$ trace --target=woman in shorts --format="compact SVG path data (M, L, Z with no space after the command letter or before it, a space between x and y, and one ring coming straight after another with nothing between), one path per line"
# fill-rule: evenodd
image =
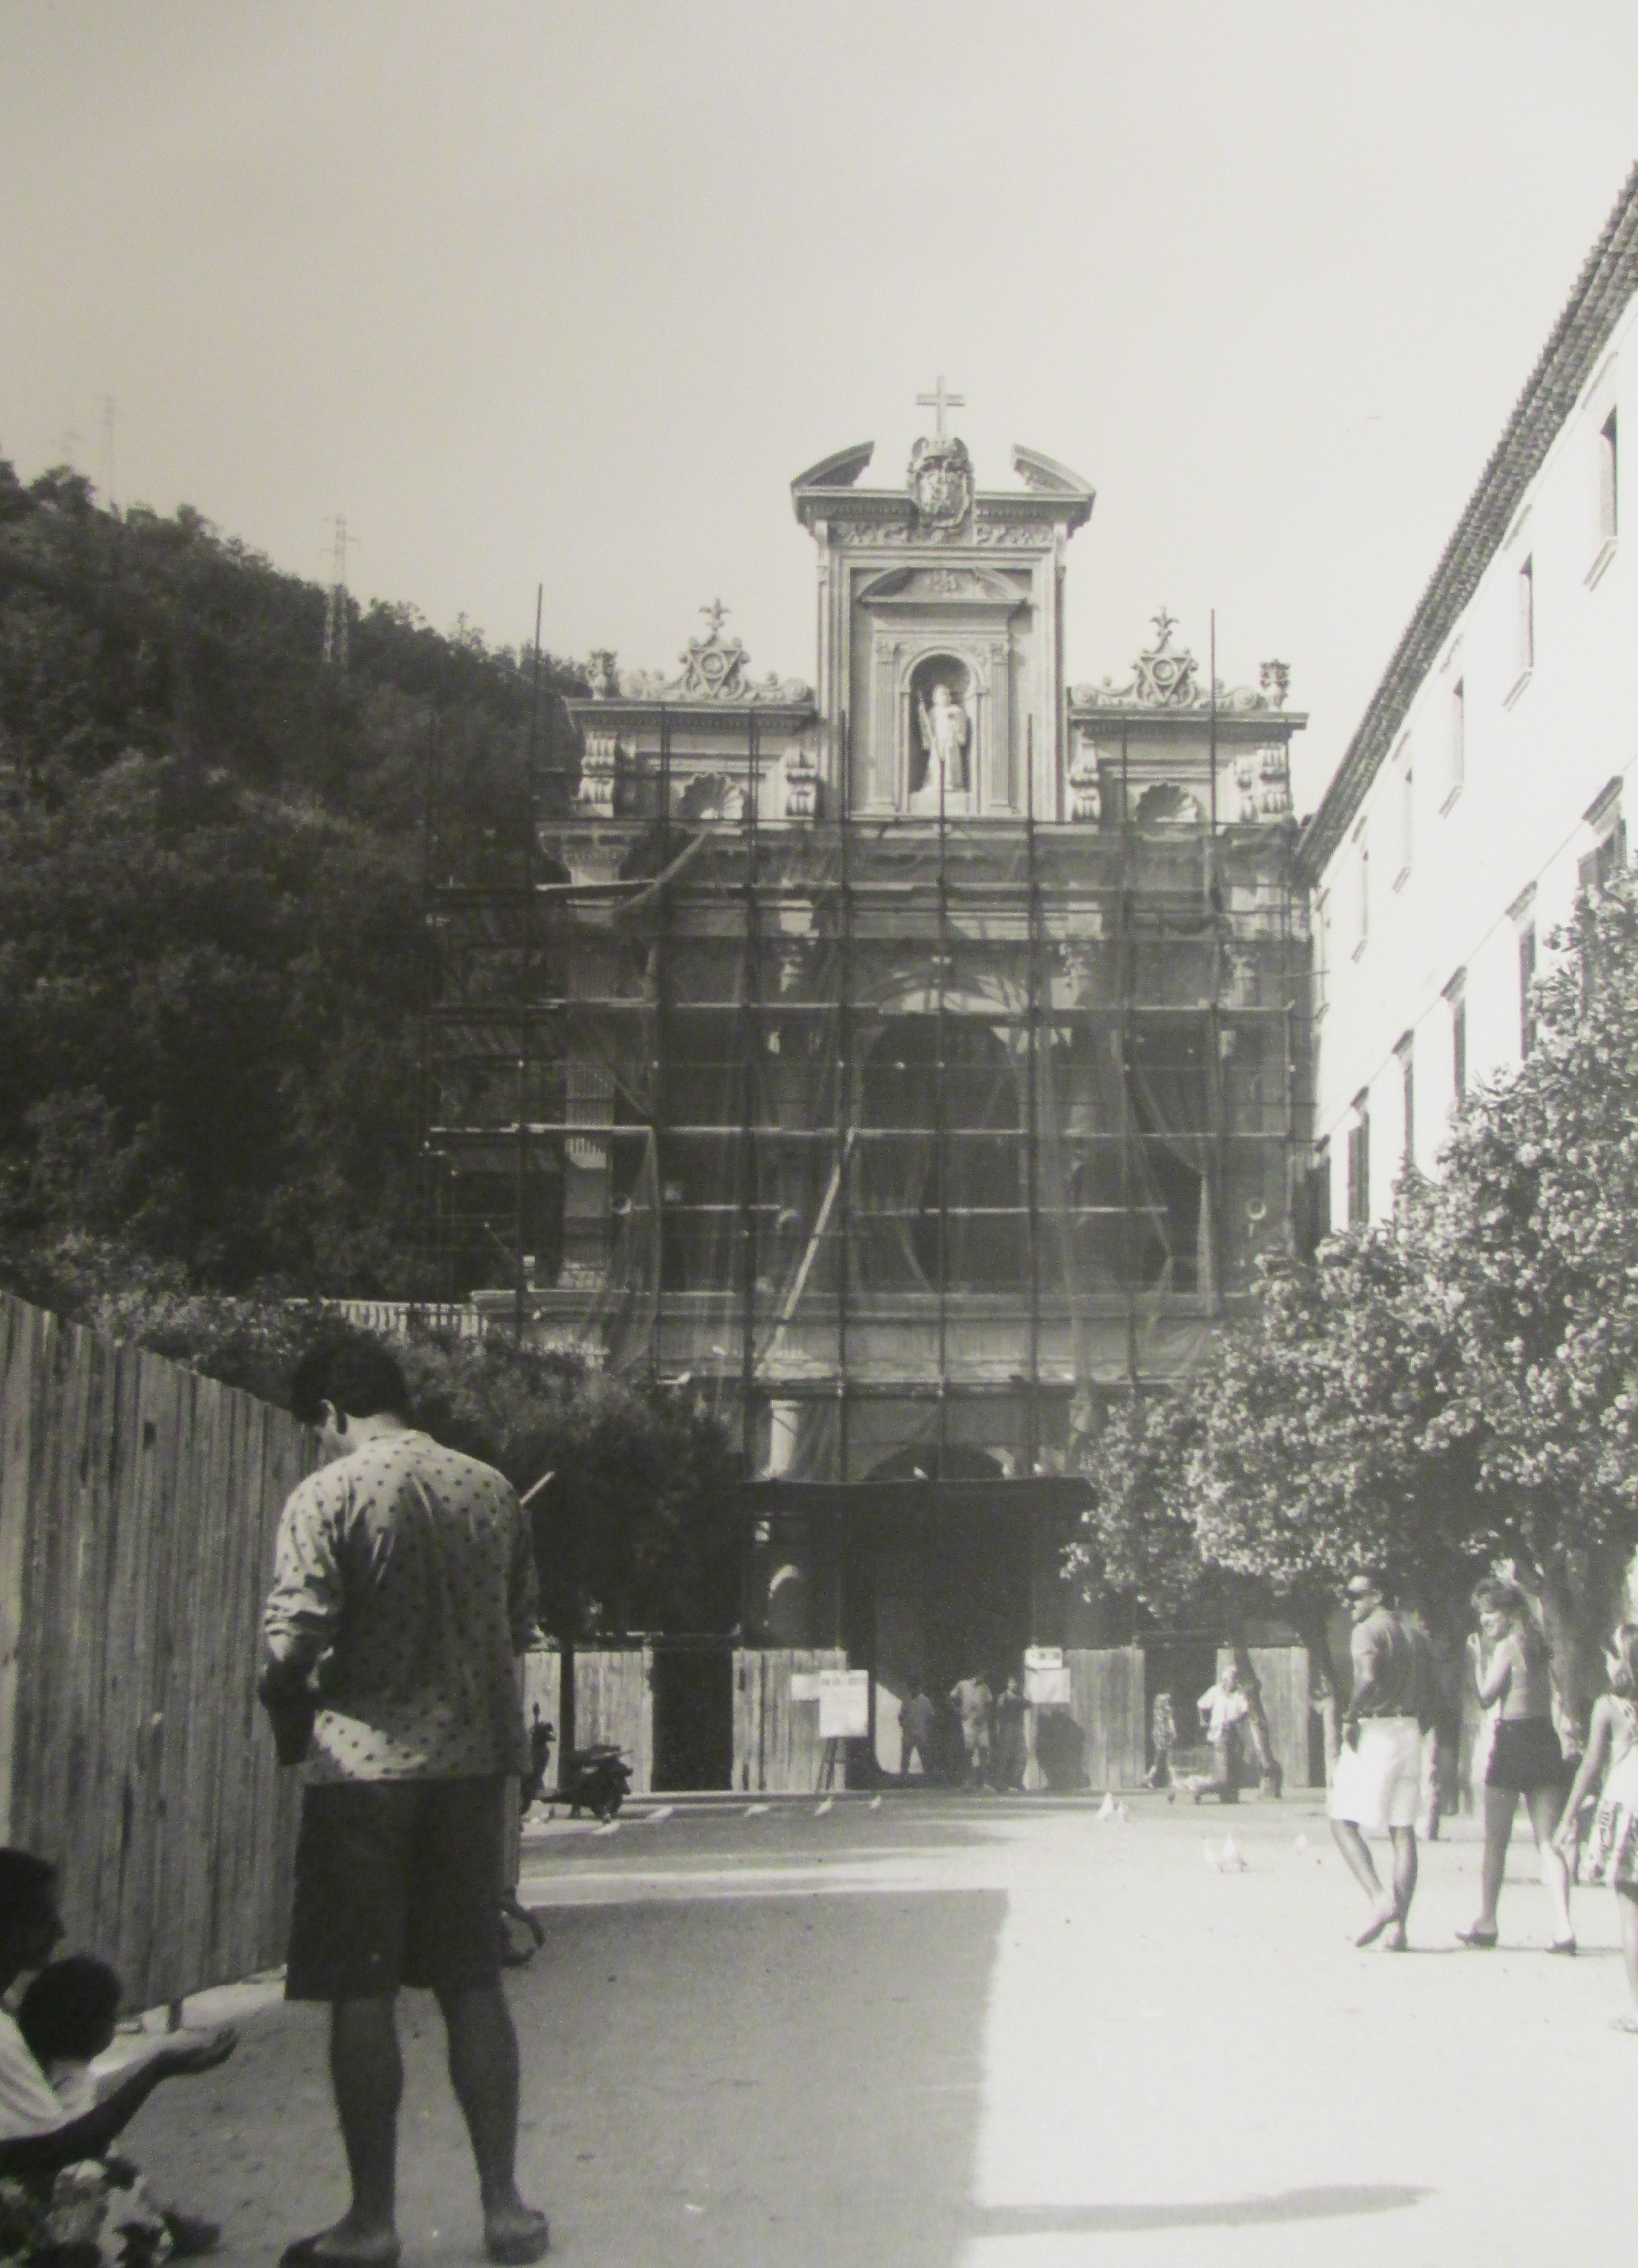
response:
M1481 1705L1498 1709L1484 1791L1485 1839L1481 1911L1471 1926L1457 1933L1460 1942L1477 1950L1494 1947L1498 1940L1497 1909L1519 1796L1525 1800L1549 1900L1553 1932L1548 1950L1571 1955L1577 1950L1568 1908L1569 1875L1564 1853L1553 1841L1563 1813L1569 1773L1552 1713L1553 1692L1548 1650L1521 1589L1509 1582L1491 1578L1479 1584L1472 1596L1480 1631L1469 1643L1475 1690Z

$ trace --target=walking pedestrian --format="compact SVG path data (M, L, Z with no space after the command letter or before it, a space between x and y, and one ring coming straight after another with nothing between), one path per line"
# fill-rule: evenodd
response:
M1564 1812L1566 1786L1571 1776L1553 1720L1550 1656L1524 1592L1509 1581L1487 1578L1472 1594L1480 1629L1469 1641L1469 1667L1478 1700L1498 1712L1484 1786L1485 1846L1481 1870L1481 1910L1473 1923L1456 1934L1471 1949L1492 1948L1498 1943L1497 1911L1513 1824L1521 1794L1526 1806L1549 1899L1553 1932L1548 1951L1572 1956L1577 1949L1568 1907L1568 1867L1555 1838Z
M432 1991L447 2032L449 2070L478 2168L488 2257L498 2262L534 2262L548 2250L547 2220L523 2202L515 2183L519 2047L499 1982L496 1919L503 1892L505 1779L528 1769L517 1664L530 1633L535 1583L528 1526L510 1484L490 1467L440 1446L410 1423L406 1384L395 1356L377 1341L321 1342L298 1364L290 1396L294 1415L319 1432L326 1462L291 1495L279 1521L275 1578L265 1610L263 1692L285 1762L306 1760L285 1997L328 2004L332 2085L351 2178L351 2203L340 2221L286 2248L281 2268L395 2268L400 2250L395 2222L396 2126L402 2079L395 2002L401 1985Z
M1151 1712L1150 1737L1154 1760L1145 1775L1143 1784L1151 1788L1169 1787L1172 1785L1171 1756L1180 1745L1173 1698L1169 1690L1162 1690L1156 1694Z
M1406 1949L1407 1919L1417 1881L1416 1820L1420 1793L1422 1738L1431 1719L1432 1677L1427 1644L1414 1628L1389 1609L1381 1571L1363 1568L1349 1578L1344 1590L1353 1624L1350 1641L1354 1683L1328 1805L1334 1838L1348 1867L1372 1904L1371 1918L1355 1940L1362 1947L1383 1936L1391 1950ZM1383 1892L1365 1836L1387 1831L1393 1850L1392 1892Z
M1020 1675L1012 1674L995 1703L994 1778L998 1788L1016 1792L1023 1788L1027 1760L1026 1719L1028 1707Z
M543 1719L537 1701L533 1706L532 1719L528 1730L530 1764L528 1778L523 1791L523 1808L527 1808L544 1798L546 1777L554 1735L554 1725Z
M992 1690L979 1672L958 1680L948 1698L958 1717L963 1747L965 1784L970 1787L985 1786L987 1777L990 1752L990 1719L992 1704Z
M901 1751L901 1777L910 1777L911 1756L919 1759L922 1774L928 1780L933 1779L938 1767L934 1746L938 1713L920 1679L913 1677L900 1714Z
M1567 1860L1573 1857L1578 1835L1580 1808L1602 1782L1584 1872L1587 1880L1606 1880L1616 1896L1631 2012L1614 2020L1616 2029L1638 2034L1638 1623L1625 1622L1615 1631L1606 1652L1605 1667L1610 1690L1593 1707L1584 1756L1568 1795L1557 1834L1558 1845Z
M1249 1700L1241 1688L1238 1668L1232 1660L1223 1667L1215 1683L1200 1696L1196 1708L1214 1754L1213 1782L1204 1787L1197 1787L1194 1800L1198 1803L1212 1793L1222 1803L1237 1803L1241 1785L1239 1727L1249 1713Z

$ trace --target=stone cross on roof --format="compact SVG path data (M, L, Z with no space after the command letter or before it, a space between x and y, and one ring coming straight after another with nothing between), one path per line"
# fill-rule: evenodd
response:
M934 392L920 394L917 396L918 407L934 407L936 415L936 438L941 440L946 438L945 416L948 409L966 406L964 396L948 392L944 377L940 373Z

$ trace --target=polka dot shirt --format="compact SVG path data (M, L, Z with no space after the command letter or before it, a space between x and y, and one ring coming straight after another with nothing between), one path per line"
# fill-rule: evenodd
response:
M467 1778L528 1771L516 1659L528 1645L536 1594L528 1524L511 1485L494 1469L410 1429L383 1436L309 1476L291 1495L281 1515L263 1632L271 1658L315 1670L320 1705L307 1768L310 1781Z

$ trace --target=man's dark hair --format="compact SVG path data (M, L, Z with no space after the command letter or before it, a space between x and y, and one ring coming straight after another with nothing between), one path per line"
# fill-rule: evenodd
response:
M0 1939L8 1935L16 1928L31 1926L45 1920L55 1911L57 1873L54 1864L22 1850L0 1846Z
M86 2061L102 2051L117 2016L123 1990L119 1975L107 1963L88 1956L69 1956L41 1970L30 1983L18 2007L17 2023L33 2055L43 2066L52 2059Z
M1392 1595L1384 1569L1378 1564L1368 1562L1350 1569L1346 1583L1350 1587L1356 1583L1367 1583L1378 1593L1384 1603L1392 1603Z
M293 1415L302 1425L317 1425L321 1419L321 1405L327 1402L339 1413L358 1418L386 1413L407 1418L410 1414L410 1392L397 1356L378 1338L361 1333L340 1336L331 1333L309 1346L296 1366L291 1381L290 1404Z

